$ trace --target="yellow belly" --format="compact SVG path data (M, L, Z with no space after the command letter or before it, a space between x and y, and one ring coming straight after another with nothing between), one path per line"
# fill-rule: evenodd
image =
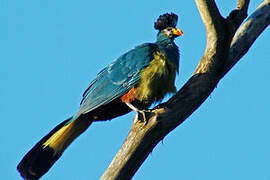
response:
M151 104L156 101L161 101L167 93L174 93L176 92L176 88L174 84L175 80L175 78L178 67L168 59L166 57L163 52L155 52L153 55L154 59L151 61L149 66L143 70L142 71L140 75L140 82L136 87L135 89L136 99L147 104Z

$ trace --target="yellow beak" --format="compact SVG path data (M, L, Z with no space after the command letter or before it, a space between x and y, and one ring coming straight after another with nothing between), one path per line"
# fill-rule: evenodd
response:
M176 36L182 36L183 34L182 30L181 30L177 28L173 28L173 34Z

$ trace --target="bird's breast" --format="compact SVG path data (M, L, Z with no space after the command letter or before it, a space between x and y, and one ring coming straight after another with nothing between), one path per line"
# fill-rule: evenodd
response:
M176 90L174 83L177 70L177 65L176 65L166 57L164 53L160 51L156 51L158 52L153 53L153 59L150 63L149 66L143 69L140 74L140 82L121 98L123 102L131 102L135 100L145 104L146 107L150 106L153 102L162 100L166 94L170 93L174 93Z

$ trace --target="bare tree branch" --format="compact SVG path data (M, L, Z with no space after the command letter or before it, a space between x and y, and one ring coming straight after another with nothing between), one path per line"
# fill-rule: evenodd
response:
M151 120L145 126L137 120L133 125L124 143L103 175L101 179L105 180L114 179L131 179L132 177L155 146L161 139L160 133L161 127L156 120ZM155 143L149 143L149 141L153 142Z
M220 62L224 62L225 55L228 50L228 47L226 51L226 47L228 46L226 35L227 25L225 22L225 19L221 16L219 11L216 5L214 0L195 0L197 6L204 24L206 28L207 38L207 42L205 52L194 74L200 73L204 73L209 72L210 68L211 69L215 70L219 68L211 68L209 67L216 66L220 66L224 65ZM215 59L209 59L209 57L213 58ZM219 57L215 56L217 55L221 56ZM213 72L214 75L217 72ZM221 60L221 61L217 61L217 60Z
M246 13L248 8L249 2L249 0L238 0L237 6L236 9L245 11Z
M235 34L232 41L228 59L225 66L224 71L222 76L224 76L247 52L257 38L264 30L270 23L270 1L268 0L264 0L259 6L256 10L246 21L238 30Z
M236 31L247 16L248 7L249 3L249 0L238 0L237 6L235 10L233 10L227 18L228 28L230 32L230 40L232 39Z
M107 169L101 177L102 180L131 179L135 173L153 149L166 135L180 124L199 107L212 92L220 80L247 51L256 39L270 23L270 0L265 0L239 29L235 35L227 25L231 19L223 19L220 15L214 1L208 0L195 0L207 30L207 44L205 52L196 70L193 75L183 87L167 102L156 107L148 116L149 121L146 125L136 120L136 117L127 138ZM248 0L239 0L237 9L247 12ZM220 20L223 22L218 22ZM234 37L232 42L232 37Z
M218 30L218 28L224 20L219 11L216 5L215 1L211 0L206 1L204 0L195 0L197 6L204 24L208 33L218 33L217 28Z

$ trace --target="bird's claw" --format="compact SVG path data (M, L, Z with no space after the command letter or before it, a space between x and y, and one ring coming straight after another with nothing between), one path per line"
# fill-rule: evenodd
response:
M138 114L138 116L137 116L139 121L142 122L144 122L146 126L147 122L148 124L148 120L146 114L147 113L151 113L151 110L141 110L137 111Z

